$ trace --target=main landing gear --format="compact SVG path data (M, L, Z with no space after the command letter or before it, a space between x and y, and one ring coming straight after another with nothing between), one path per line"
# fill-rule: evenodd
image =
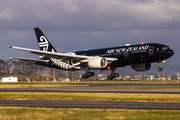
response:
M108 77L107 75L107 80L112 80L116 78L117 77L119 77L119 74L118 73L114 73L116 70L116 68L112 68L111 71L111 73Z
M157 70L160 71L162 71L162 64L165 63L165 59L164 61L158 61L159 66L158 66Z
M117 73L111 73L108 77L107 75L107 80L112 80L116 78L117 77L119 77L119 74Z
M94 76L94 72L86 72L86 73L82 75L82 79L85 79L83 78L87 79L89 77Z

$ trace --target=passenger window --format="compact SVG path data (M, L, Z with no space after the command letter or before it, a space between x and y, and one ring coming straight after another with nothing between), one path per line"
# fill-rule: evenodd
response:
M162 50L167 50L169 48L167 47L163 47Z

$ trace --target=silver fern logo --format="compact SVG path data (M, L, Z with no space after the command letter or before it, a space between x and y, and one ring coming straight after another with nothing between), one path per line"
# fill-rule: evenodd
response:
M43 36L41 36L40 39L39 47L42 48L43 51L47 51L49 46L48 40Z
M56 59L52 59L51 57L51 60L54 64L55 65L65 70L68 70L69 69L73 67L69 64Z

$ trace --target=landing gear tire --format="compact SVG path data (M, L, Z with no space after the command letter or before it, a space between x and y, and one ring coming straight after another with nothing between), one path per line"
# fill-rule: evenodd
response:
M120 76L119 75L118 73L117 73L113 73L115 74L115 78Z
M94 76L94 72L91 72L91 76Z
M83 74L82 77L82 79L87 79L89 77L85 74Z
M85 75L82 75L82 79L86 78L85 77Z
M111 73L108 77L107 75L107 80L112 80L120 76L119 75L118 73Z
M114 77L112 76L114 75L111 75L109 77L111 81Z
M162 68L160 67L159 66L157 70L159 71L162 71Z
M86 73L88 77L91 77L91 72L87 72L89 73Z
M85 79L83 78L87 79L89 77L94 76L94 72L86 72L86 73L82 75L82 79Z
M162 71L162 65L163 61L159 61L158 63L159 65L157 69L158 71Z
M116 73L115 73L111 76L114 78L116 78Z
M88 73L88 77L94 76L94 72L88 72L87 75Z

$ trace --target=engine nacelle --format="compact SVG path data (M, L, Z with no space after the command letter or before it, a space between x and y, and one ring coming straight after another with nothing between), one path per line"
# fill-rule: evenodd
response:
M132 65L132 69L134 69L134 70L139 72L148 71L151 67L151 63L147 63L143 64L136 64Z
M93 58L89 60L88 65L90 68L95 69L103 68L107 67L107 60L104 58L99 57L97 58Z

